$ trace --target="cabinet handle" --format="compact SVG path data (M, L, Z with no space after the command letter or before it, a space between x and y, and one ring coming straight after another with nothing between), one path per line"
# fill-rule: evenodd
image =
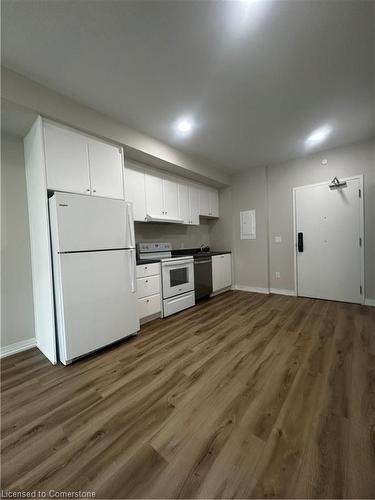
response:
M90 192L90 188L88 188L87 187L86 192Z
M149 299L147 299L146 302L149 303Z
M93 192L96 193L96 190L94 188Z
M146 266L145 265L144 270L147 270L149 268Z
M148 283L148 280L145 280L145 283Z

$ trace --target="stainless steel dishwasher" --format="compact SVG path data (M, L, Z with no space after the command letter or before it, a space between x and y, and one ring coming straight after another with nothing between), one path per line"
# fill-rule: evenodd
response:
M194 271L195 293L195 299L196 301L209 296L212 292L212 257L204 255L194 255Z

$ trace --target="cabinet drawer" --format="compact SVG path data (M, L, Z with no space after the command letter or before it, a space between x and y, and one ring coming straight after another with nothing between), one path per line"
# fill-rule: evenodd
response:
M136 276L137 278L141 278L160 274L160 264L158 263L153 263L151 264L137 265L136 268Z
M164 316L166 317L176 313L187 308L195 305L195 298L194 291L190 291L190 292L174 297L163 300Z
M139 318L141 319L160 312L161 311L160 294L157 294L152 296L141 298L143 299L138 299L138 304Z
M139 299L145 297L156 294L160 293L160 279L158 275L154 276L142 278L137 278L136 282L137 288L137 296Z

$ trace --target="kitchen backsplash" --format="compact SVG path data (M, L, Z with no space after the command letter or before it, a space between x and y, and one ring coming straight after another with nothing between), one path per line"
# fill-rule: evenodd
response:
M209 236L211 222L207 220L201 220L200 226L194 226L166 223L149 223L135 222L135 234L136 242L171 242L173 249L188 248L198 247L202 244L210 245Z

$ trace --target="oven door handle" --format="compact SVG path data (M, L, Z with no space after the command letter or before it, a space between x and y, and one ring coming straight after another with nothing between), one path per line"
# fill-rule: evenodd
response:
M173 267L177 269L182 268L183 268L192 264L193 264L193 261L188 261L190 262L180 263L182 262L176 263L177 262L173 263L174 262L168 263L162 263L162 267Z

